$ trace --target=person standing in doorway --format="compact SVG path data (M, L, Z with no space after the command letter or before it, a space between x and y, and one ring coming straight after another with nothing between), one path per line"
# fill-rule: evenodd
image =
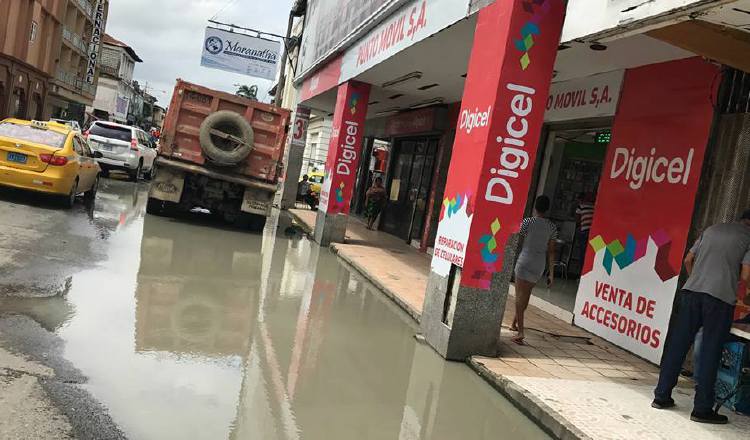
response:
M366 210L365 214L367 219L367 229L372 230L375 222L384 207L385 207L387 195L386 191L383 185L383 178L379 176L374 179L372 187L366 192Z
M548 273L547 285L551 286L554 279L554 260L555 244L558 234L556 225L546 217L551 205L550 199L546 196L539 196L535 201L533 217L525 218L521 223L520 234L523 241L515 268L516 311L511 330L517 331L517 335L511 340L519 345L523 345L524 335L524 314L529 302L532 291L535 286L542 278L547 267Z
M670 394L678 380L682 365L699 329L703 328L696 379L696 389L691 420L702 423L723 424L728 423L728 418L714 411L715 393L714 388L723 345L728 338L732 323L737 296L738 278L742 278L746 285L750 282L750 209L743 213L739 222L714 225L706 229L687 254L684 264L689 277L681 293L680 306L675 324L663 354L659 379L651 406L660 410L676 406ZM750 294L750 289L744 293Z

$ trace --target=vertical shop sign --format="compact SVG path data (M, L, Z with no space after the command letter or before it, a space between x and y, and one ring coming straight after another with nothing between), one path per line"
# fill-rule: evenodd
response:
M517 232L526 206L555 59L565 12L565 2L561 0L513 1L495 3L480 11L458 125L456 139L448 177L432 263L432 272L444 277L448 275L452 264L462 267L461 286L489 290L493 274L502 268L504 247L511 234Z
M613 138L608 151L600 186L584 269L576 299L575 316L576 324L654 363L660 362L689 229L706 147L712 122L715 77L718 73L717 67L698 58L694 58L632 69L626 72L623 92L613 128Z
M308 125L311 112L309 108L302 106L297 106L295 113L294 123L292 128L291 145L297 147L304 147L306 143Z
M364 128L370 90L370 85L353 81L349 81L339 86L332 124L332 133L330 141L326 165L325 179L320 195L319 210L331 214L349 214L350 204L362 151Z
M105 13L104 8L104 0L98 0L94 9L94 22L88 52L88 61L86 75L86 82L89 84L94 84L95 82L96 65L99 54L103 36L104 18Z

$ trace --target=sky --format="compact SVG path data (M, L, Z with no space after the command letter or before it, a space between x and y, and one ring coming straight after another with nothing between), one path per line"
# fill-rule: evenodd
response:
M110 0L109 15L105 32L131 46L144 62L136 64L134 78L142 85L148 84L148 92L158 98L158 104L165 107L169 104L176 79L180 78L212 88L233 93L238 89L234 84L255 84L259 87L258 98L265 102L271 101L267 93L274 83L270 81L200 66L205 28L209 20L219 13L215 20L281 35L285 35L288 17L293 0Z

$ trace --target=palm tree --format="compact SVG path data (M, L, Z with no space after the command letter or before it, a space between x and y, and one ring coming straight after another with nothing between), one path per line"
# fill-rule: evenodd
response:
M258 89L257 85L240 85L237 91L236 95L244 97L253 100L257 101L257 95Z

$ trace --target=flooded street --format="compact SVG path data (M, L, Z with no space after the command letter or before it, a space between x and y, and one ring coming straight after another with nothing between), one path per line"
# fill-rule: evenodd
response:
M0 345L11 352L40 359L55 357L34 353L19 317L32 318L57 342L59 363L80 376L73 386L87 391L128 439L398 439L542 439L548 436L462 363L448 363L414 338L417 328L411 319L367 282L300 233L283 214L270 219L262 235L235 230L202 215L173 219L145 215L146 186L104 179L94 207L79 205L67 213L24 193L0 196ZM76 438L87 438L89 431L71 420Z

